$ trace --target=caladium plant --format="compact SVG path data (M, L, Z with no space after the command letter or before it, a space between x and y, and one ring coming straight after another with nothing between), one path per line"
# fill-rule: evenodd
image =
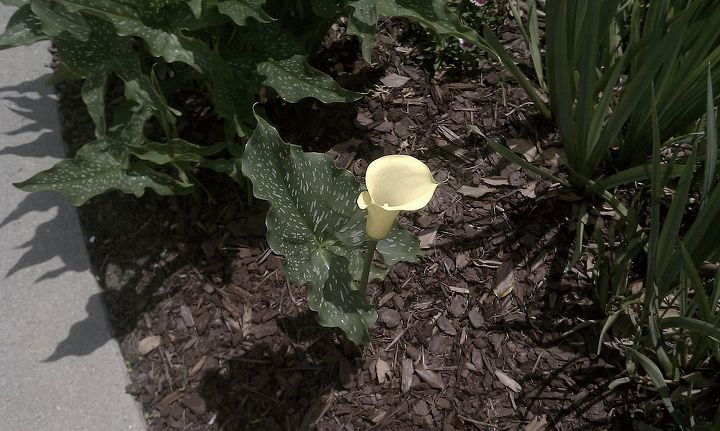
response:
M366 208L374 215L383 214L385 204L393 204L392 217L384 217L381 236L356 201L362 187L348 171L336 169L326 155L303 152L300 147L283 143L274 127L253 111L261 93L293 103L310 96L324 103L350 102L363 95L342 88L329 76L310 66L309 57L316 51L329 27L342 16L347 17L347 33L361 39L363 56L369 63L375 24L379 15L407 17L443 36L463 37L467 31L447 9L443 0L2 0L0 2L19 7L0 39L0 49L51 38L58 50L62 76L83 79L82 96L94 124L96 139L82 147L74 157L15 185L26 191L56 190L78 205L107 190L119 190L141 196L147 188L164 195L191 192L196 169L207 168L239 178L242 173L252 181L255 196L269 201L273 205L267 217L268 242L274 251L286 258L285 271L290 280L311 285L308 302L322 326L340 327L355 344L369 341L369 329L378 315L364 294L368 279L384 278L390 266L398 261L414 261L419 253L419 240L393 222L398 210L415 209L401 203L376 202L371 182ZM191 91L208 100L221 124L222 136L210 136L202 143L186 141L181 112L169 103L180 91ZM111 116L107 115L106 94L111 83L119 80L124 85L124 97ZM425 182L427 195L432 196L434 185ZM383 264L372 263L376 250ZM146 133L147 125L154 125L153 133Z
M419 240L394 223L383 238L370 239L366 234L366 214L356 204L357 197L361 192L361 186L350 172L336 168L325 154L303 152L299 146L284 143L275 129L262 118L257 117L257 127L248 142L242 160L242 170L252 181L255 196L271 202L271 209L266 219L268 243L273 250L286 258L285 274L291 281L311 284L308 301L311 309L317 312L319 323L324 326L341 328L352 341L359 344L369 341L368 327L376 321L377 313L358 285L362 277L365 258L363 251L368 242L378 241L377 249L384 263L384 268L373 263L370 278L384 278L388 266L400 261L414 261L420 252Z
M266 95L293 103L308 97L326 103L350 102L363 95L341 88L331 77L310 66L309 57L316 52L329 27L341 17L347 17L347 34L360 38L363 56L369 63L376 21L379 15L404 17L417 21L439 35L461 37L469 32L447 8L443 0L1 0L5 4L18 7L0 40L0 49L51 39L56 46L61 62L61 76L82 79L82 98L95 125L97 141L86 144L98 149L112 132L126 128L130 115L106 115L106 92L117 76L124 85L124 99L119 109L129 112L146 111L148 116L136 120L153 125L162 136L149 139L142 133L134 134L135 140L116 140L114 145L125 146L121 171L130 176L135 162L142 160L146 168L170 175L183 185L179 190L185 192L194 186L195 172L201 168L210 168L238 178L240 174L237 159L243 149L236 142L249 135L256 124L252 106ZM17 185L27 191L54 190L67 194L76 204L110 189L128 190L87 169L88 162L95 156L93 150L78 154L75 161L61 165ZM187 136L181 111L172 107L169 101L182 91L190 91L211 104L221 127L203 142L186 142L181 152L173 151L179 139ZM161 193L174 193L173 189L152 186L152 178L140 183ZM144 155L165 153L161 163ZM81 199L69 195L67 186L70 182ZM143 189L139 185L130 192L141 195Z

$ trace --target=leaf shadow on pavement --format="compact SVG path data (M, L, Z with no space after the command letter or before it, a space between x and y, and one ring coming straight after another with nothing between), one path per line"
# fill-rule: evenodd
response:
M66 272L82 272L89 269L89 263L84 251L84 245L79 232L76 210L59 194L44 192L29 194L0 221L0 230L13 229L16 223L22 223L23 218L33 213L55 213L52 217L39 223L31 239L16 247L20 256L4 276L7 279L18 272L50 261L57 258L63 263L61 267L45 271L35 282L53 279ZM13 137L12 141L27 141L16 145L5 145L0 148L0 157L41 158L49 158L60 159L64 157L65 149L60 137L60 131L54 129L59 126L56 99L52 88L47 83L52 74L46 74L35 79L13 86L0 87L0 109L6 109L17 116L15 121L9 115L11 130L4 130L4 136ZM18 163L18 170L23 177L11 176L15 173L9 173L5 181L20 181L35 173L29 169L20 171L21 167L30 163Z
M55 193L44 192L30 194L0 222L0 231L7 229L13 229L14 222L19 222L26 216L35 212L49 213L54 211L55 215L39 224L36 228L32 238L26 242L16 247L17 250L25 250L22 254L4 276L8 280L17 272L57 259L62 262L62 266L47 271L35 280L36 283L47 280L53 279L67 272L84 272L90 268L82 237L79 231L77 214L74 208L61 196Z
M0 156L11 155L23 157L43 158L47 157L62 158L65 154L65 149L60 140L60 130L54 130L58 125L57 101L51 86L47 84L52 74L45 74L33 80L24 82L14 86L0 87L0 109L7 109L20 118L19 126L3 133L8 136L16 136L26 134L32 134L30 140L19 145L11 146L3 146L0 150Z

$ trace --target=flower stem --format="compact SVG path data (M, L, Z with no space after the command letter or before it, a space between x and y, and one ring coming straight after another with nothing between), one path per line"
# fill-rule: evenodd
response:
M369 276L369 274L373 259L377 244L377 240L372 240L368 242L367 251L366 251L363 269L362 275L359 284L359 289L365 296L367 293L367 287Z

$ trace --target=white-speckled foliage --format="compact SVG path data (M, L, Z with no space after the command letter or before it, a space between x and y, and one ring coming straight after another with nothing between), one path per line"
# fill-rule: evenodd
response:
M244 26L248 18L252 18L260 22L269 22L274 19L261 8L265 4L265 0L227 0L218 2L217 6L220 13L229 16L238 26Z
M348 17L348 33L361 38L363 55L369 61L377 16L397 14L413 18L443 34L461 34L452 30L453 22L441 0L300 0L289 2L274 0L0 0L2 4L18 7L0 40L0 50L49 38L58 49L63 77L83 79L81 94L95 127L96 137L101 143L115 138L127 147L130 165L137 162L146 168L165 172L168 165L175 169L177 178L187 180L196 178L195 170L205 168L228 173L233 179L240 179L237 158L242 152L242 144L224 146L229 152L214 151L213 142L187 143L179 153L174 150L178 137L187 136L182 128L189 124L181 112L169 106L167 101L187 98L188 92L212 104L208 118L217 118L223 123L216 129L225 132L221 139L231 142L252 132L256 125L253 106L256 102L281 98L293 103L306 98L314 98L326 104L357 100L361 94L344 89L328 75L310 66L309 59L317 50L329 27L341 17ZM124 92L118 110L106 116L106 94L116 75L122 80ZM105 153L87 150L84 160L61 165L66 178L72 169L79 169L73 182L86 178L89 158ZM148 144L141 130L149 120L158 125L164 135ZM352 270L360 266L356 255L347 255ZM51 188L46 182L55 177L44 175L44 187ZM104 187L88 186L88 190L100 190ZM382 274L380 268L373 268L373 274Z
M182 183L165 174L156 172L143 162L131 162L127 148L120 142L111 138L105 138L85 145L78 152L75 158L61 161L50 169L39 173L28 180L14 185L22 190L31 192L52 190L64 194L74 205L81 205L92 197L110 190L119 190L139 197L143 195L147 187L162 195L186 193L190 186Z
M307 61L307 56L301 55L296 55L289 58L277 60L272 59L258 64L258 73L266 77L263 83L275 89L283 99L293 103L307 97L313 97L325 103L348 102L359 99L362 94L342 89L331 77L311 67Z
M47 39L47 37L42 30L42 25L39 19L33 13L29 4L21 6L11 18L7 24L6 30L0 37L0 49L31 44L37 41Z
M348 34L357 36L360 40L363 57L368 63L371 63L371 56L376 24L378 15L377 10L377 0L351 0L348 5L352 11L349 15L347 30Z
M361 187L349 171L335 168L327 156L319 153L304 153L300 147L284 143L275 129L262 118L257 118L258 125L247 144L242 164L243 173L251 179L255 196L270 202L272 206L266 220L268 242L273 251L286 257L285 272L291 281L312 284L309 299L310 308L318 313L318 320L322 325L341 328L353 342L362 343L369 340L368 328L377 318L376 312L360 292L353 287L352 281L359 279L365 234L365 214L357 206L355 201ZM395 227L387 239L380 242L378 248L385 263L390 264L403 260L413 261L419 253L418 240L401 228ZM383 271L376 271L375 276L383 276Z
M447 8L447 0L378 0L376 1L378 15L404 17L416 21L441 36L453 36L463 38L466 40L478 40L478 34L461 23L457 16Z

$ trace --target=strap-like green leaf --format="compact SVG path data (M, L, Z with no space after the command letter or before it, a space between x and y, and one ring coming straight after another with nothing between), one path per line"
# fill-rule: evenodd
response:
M635 361L642 366L652 381L659 393L661 398L667 409L673 416L676 420L678 417L676 413L670 396L670 392L666 384L662 373L657 365L649 358L637 350L628 347L627 350Z
M8 23L5 32L0 37L0 49L8 48L18 46L31 44L37 41L46 39L45 35L42 31L41 23L32 11L30 5L24 5L13 14Z
M293 103L307 97L313 97L325 103L348 102L361 98L362 94L343 89L329 76L313 68L308 64L306 55L296 55L282 60L271 60L263 62L258 65L258 73L266 77L264 84L272 87L286 100Z
M143 195L146 188L150 188L159 194L164 195L187 193L191 186L180 183L171 177L155 171L141 163L130 163L126 149L122 144L110 139L103 139L85 145L78 152L75 158L61 161L50 169L39 173L27 180L14 185L22 190L30 192L53 190L63 194L76 205L81 205L91 198L110 190L119 190L139 197Z

